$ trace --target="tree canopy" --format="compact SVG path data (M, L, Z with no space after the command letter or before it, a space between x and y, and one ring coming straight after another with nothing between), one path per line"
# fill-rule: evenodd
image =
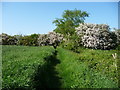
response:
M57 19L52 22L57 26L55 30L53 31L64 34L65 35L70 35L74 34L75 30L75 26L76 28L79 24L80 23L84 23L85 17L88 17L90 15L85 11L83 11L75 9L76 10L65 10L63 13L62 18L55 18Z

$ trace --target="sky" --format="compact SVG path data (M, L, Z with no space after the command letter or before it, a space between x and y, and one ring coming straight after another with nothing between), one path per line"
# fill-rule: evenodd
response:
M2 2L2 32L11 35L21 34L25 35L29 35L35 33L44 34L54 30L56 27L52 22L57 18L62 18L62 14L64 10L73 10L75 9L85 11L88 13L89 13L89 17L86 18L85 23L102 24L107 24L111 27L109 28L118 28L118 2ZM0 5L1 7L1 2Z

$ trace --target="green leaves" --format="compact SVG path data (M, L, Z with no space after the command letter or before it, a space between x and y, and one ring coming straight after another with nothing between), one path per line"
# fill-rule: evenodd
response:
M75 30L75 27L79 25L79 23L83 23L85 19L85 17L88 17L89 16L87 12L75 9L76 10L65 10L63 13L62 18L58 19L60 18L58 18L52 22L58 27L55 29L56 32L61 33L65 35L69 35L70 33L70 35L74 34Z
M38 41L37 43L38 35L39 34L32 34L28 36L23 36L20 38L19 39L17 44L19 45L30 46L38 46Z
M38 34L33 34L25 36L19 35L17 35L11 36L3 33L1 34L0 35L2 37L2 41L0 38L0 44L5 45L18 45L31 46L37 46L38 45L37 41L38 37Z
M76 10L65 10L62 16L65 20L66 21L70 20L71 21L72 21L74 25L78 25L79 23L83 23L85 19L85 17L88 17L89 16L87 12L75 9Z

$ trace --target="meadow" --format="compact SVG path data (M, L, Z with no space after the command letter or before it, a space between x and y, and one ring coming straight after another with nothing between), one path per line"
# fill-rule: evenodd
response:
M108 20L104 18L99 19L100 16L108 17L109 15L115 16L110 13L108 15L108 8L106 9L107 13L105 15L103 8L93 8L93 7L89 10L90 7L85 6L86 10L88 7L88 11L84 11L78 9L82 9L83 4L79 5L75 3L75 7L71 7L72 6L62 4L67 8L62 7L62 9L58 10L56 8L50 8L51 6L48 6L48 9L45 9L46 7L46 5L42 5L45 7L41 8L41 5L36 4L33 7L31 2L30 7L33 9L28 8L30 5L24 4L20 5L16 5L16 2L15 7L16 11L14 16L20 15L20 18L16 17L15 24L11 23L5 23L9 25L5 30L6 33L1 32L0 37L0 46L3 48L0 48L0 53L2 57L2 65L0 65L2 69L0 72L0 81L2 78L2 90L38 90L52 88L74 88L72 89L81 88L120 88L119 82L120 70L120 29L112 26L113 25L108 23L111 22L116 23L116 21L108 18ZM8 3L3 5L3 6L7 12ZM85 21L87 18L93 16L95 18ZM48 28L52 25L50 24L54 24L53 28ZM55 4L55 7L58 3L51 4L49 4L53 6ZM94 9L94 13L90 11ZM34 8L34 7L38 6L35 10ZM10 25L12 29L9 30ZM14 32L7 32L11 30ZM46 12L41 12L40 10L44 11ZM37 22L33 20L39 20ZM90 23L91 21L96 23ZM1 88L1 82L0 84L0 90ZM55 12L54 9L56 9L57 11ZM14 6L13 4L9 6ZM50 17L47 19L48 15ZM60 11L63 10L63 13ZM51 13L52 10L54 13ZM118 5L117 3L114 5ZM114 4L110 4L110 6ZM16 6L20 6L19 8ZM62 6L58 6L59 8ZM8 12L12 10L10 9ZM21 18L25 16L25 18ZM14 28L14 26L18 26ZM19 18L18 23L17 21ZM18 34L16 33L21 32ZM35 26L38 25L38 27ZM41 13L36 13L39 12ZM73 6L73 2L72 5Z
M112 55L112 54L117 53L117 57L120 53L120 51L116 50L97 50L82 48L82 47L78 49L80 53L76 53L66 49L61 48L63 47L59 47L56 49L50 46L43 46L39 47L27 46L4 45L2 47L2 79L3 77L2 85L2 89L5 90L17 90L15 89L24 90L37 90L40 88L91 88L118 88L118 76L119 65L117 65L119 58L119 57L115 58L115 60Z
M59 48L58 51L59 52L58 57L61 61L61 64L58 65L59 68L58 68L60 72L60 77L61 75L63 79L62 80L63 86L61 87L79 88L117 88L118 86L118 77L117 66L116 68L115 63L117 64L113 58L111 54L116 52L115 50L107 51L98 50L86 49L82 49L81 48L80 53L75 53L68 50L65 50L61 48Z
M34 81L35 75L35 73L39 67L41 67L47 62L43 59L46 57L52 55L52 53L54 50L53 48L49 47L36 47L20 46L2 46L2 76L3 80L2 85L3 89L9 89L7 90L11 89L14 90L15 88L26 89L31 89Z

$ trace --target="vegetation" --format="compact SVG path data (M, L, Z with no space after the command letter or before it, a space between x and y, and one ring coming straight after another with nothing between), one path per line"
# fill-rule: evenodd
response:
M47 34L39 35L38 42L39 46L43 46L50 45L54 47L55 49L60 43L61 45L61 43L63 40L64 39L62 34L61 34L54 32L50 32Z
M120 43L120 39L119 41L120 35L120 30L115 29L115 31L110 31L110 29L108 25L104 24L92 24L84 23L85 18L89 16L89 14L85 11L83 11L75 9L76 10L65 10L63 13L62 18L54 20L53 23L57 26L55 30L54 31L47 34L33 34L25 36L20 35L16 35L12 36L5 34L4 33L0 35L0 44L5 45L16 45L33 46L44 46L48 45L51 46L51 45L55 48L60 45L64 48L71 50L75 52L78 52L78 47L83 46L87 48L108 50L113 49L115 49Z
M38 46L38 40L37 42L38 36L40 34L33 34L25 36L19 35L15 35L13 36L3 33L1 34L0 35L0 44L5 45L17 45L30 46Z
M2 48L0 48L2 51L2 80L3 78L2 84L3 90L38 90L41 88L45 89L50 88L118 88L118 81L120 74L120 62L119 64L120 56L120 30L113 31L113 32L109 30L109 26L104 24L90 24L84 23L85 18L89 16L87 12L74 9L76 10L66 10L64 11L61 19L57 19L52 22L58 27L54 31L47 34L33 34L25 36L20 35L16 35L12 36L5 34L4 33L0 34L0 45L2 45ZM1 70L0 75L1 77Z
M117 36L114 32L110 31L110 29L108 25L104 24L95 24L83 23L79 25L80 26L76 28L76 32L79 37L80 34L81 40L81 44L85 47L95 49L100 49L109 50L115 48L117 45Z
M117 37L117 44L120 45L120 29L115 29L115 33Z
M32 34L28 36L23 36L18 38L17 41L17 45L31 46L38 46L38 41L37 43L38 35L39 34Z
M56 32L60 33L66 36L67 35L68 35L72 36L75 32L75 27L79 25L79 23L83 23L85 19L85 17L88 17L89 16L87 12L75 9L76 10L66 10L64 11L61 19L57 19L52 22L58 27L55 29L55 33Z
M117 64L113 58L111 54L116 52L115 50L107 51L97 50L85 49L81 49L80 52L82 53L78 54L77 54L68 50L62 49L63 48L58 48L58 59L59 59L61 63L58 66L57 70L58 70L60 75L62 78L61 83L62 81L62 88L95 88L117 88L118 82L117 69L118 68L114 65ZM117 58L116 60L118 60Z
M44 59L44 58L49 56L53 54L54 50L52 47L36 47L20 46L3 46L2 49L2 75L3 73L2 77L3 79L2 86L3 90L5 89L9 90L20 89L30 89L34 87L35 86L32 86L34 82L34 79L36 74L35 74L38 68L43 67L46 62Z
M0 35L0 46L1 44L4 45L16 45L17 43L17 39L13 36L8 35L4 33L3 33L1 34Z
M2 84L3 86L3 90L5 89L9 90L12 89L32 89L37 90L40 88L91 88L118 88L118 75L117 68L116 63L117 65L118 58L114 59L112 55L113 54L115 53L120 54L120 51L114 50L95 50L82 48L78 48L80 53L75 53L69 50L64 49L60 47L57 48L56 51L51 47L46 46L42 47L38 47L18 46L3 46L2 52L3 61L2 70L3 74L2 76L3 80Z

